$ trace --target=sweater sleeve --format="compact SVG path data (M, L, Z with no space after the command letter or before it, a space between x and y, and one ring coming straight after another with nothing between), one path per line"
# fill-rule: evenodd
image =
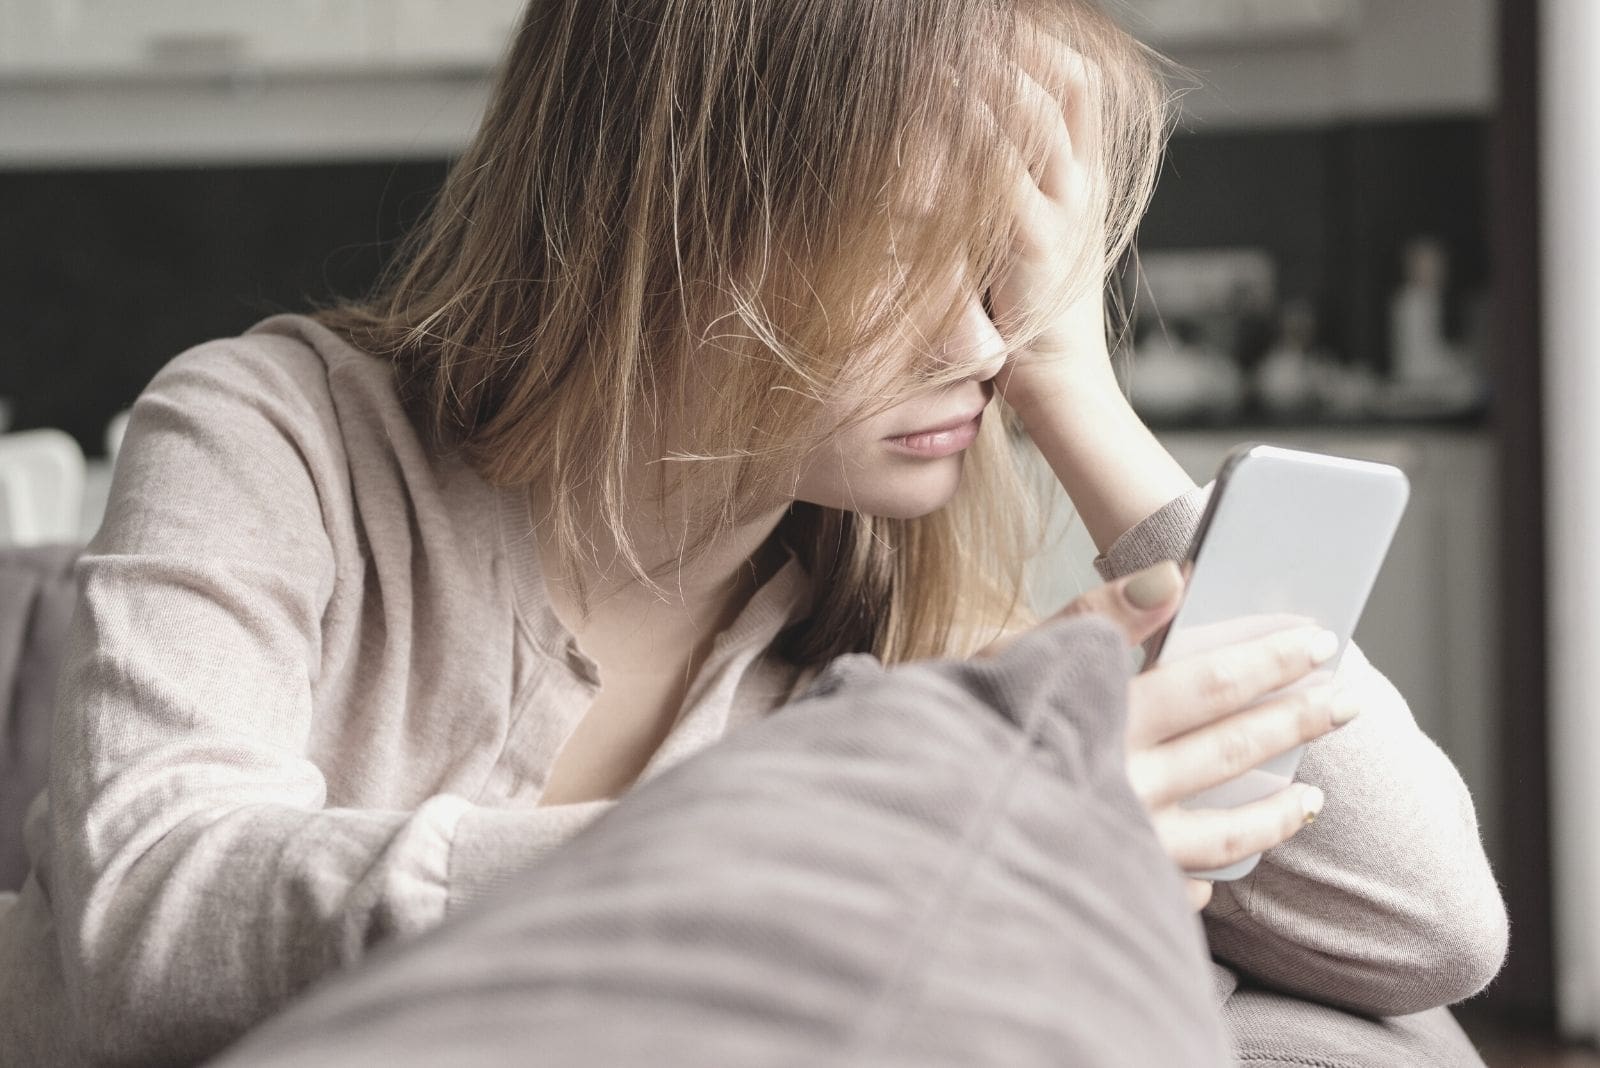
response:
M1213 955L1263 986L1375 1016L1401 1015L1461 1001L1483 989L1499 970L1507 950L1509 925L1503 898L1484 851L1470 793L1450 759L1418 726L1401 694L1351 640L1335 674L1361 700L1362 714L1350 724L1308 744L1296 778L1321 787L1327 799L1317 820L1266 854L1243 879L1218 883L1202 916ZM1107 581L1165 558L1184 559L1214 482L1176 498L1119 537L1093 564Z
M334 558L319 502L319 486L338 486L344 462L322 365L211 342L175 358L134 402L103 525L78 563L79 593L63 662L54 716L48 855L39 867L51 902L66 989L80 1040L97 1061L190 1063L213 1053L321 975L355 961L377 943L425 930L577 832L611 802L495 811L448 793L428 797L409 811L329 808L324 775L307 754L320 661L320 622L333 590Z

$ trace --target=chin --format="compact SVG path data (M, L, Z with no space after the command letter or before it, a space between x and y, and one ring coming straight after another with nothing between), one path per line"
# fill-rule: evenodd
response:
M867 515L889 518L909 519L929 514L947 505L960 487L963 468L963 453L935 460L901 461L897 460L876 465L867 477L859 476L852 481L852 503L843 506Z

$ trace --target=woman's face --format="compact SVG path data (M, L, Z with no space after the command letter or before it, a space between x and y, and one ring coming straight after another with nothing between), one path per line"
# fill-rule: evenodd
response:
M978 297L972 296L953 335L940 340L935 347L946 361L973 364L973 373L965 379L918 394L866 420L841 428L803 461L795 496L799 501L876 516L910 518L934 512L950 501L960 484L964 454L975 438L980 420L993 416L985 411L994 391L993 379L1004 365L1004 344ZM825 425L838 425L847 413L843 402L824 411Z

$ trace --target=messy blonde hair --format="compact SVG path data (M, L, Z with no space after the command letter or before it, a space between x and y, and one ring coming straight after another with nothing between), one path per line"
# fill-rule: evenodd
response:
M439 448L456 450L491 485L547 487L556 546L568 568L588 552L577 502L588 501L641 579L655 581L634 555L625 524L629 473L653 462L663 492L682 488L697 504L686 555L791 493L801 459L836 428L818 425L819 402L848 395L862 419L909 395L971 375L959 362L925 358L958 322L967 295L987 292L1009 257L1014 166L1039 157L1042 144L1008 148L995 118L1022 101L1012 63L1033 34L1080 53L1099 72L1102 175L1091 213L1106 226L1104 248L1086 237L1052 309L1109 280L1149 201L1169 123L1169 103L1152 54L1086 0L531 0L499 69L483 121L419 226L409 233L372 295L314 310L317 320L394 365L399 394L420 430ZM944 509L902 520L796 502L778 529L814 579L812 612L782 636L781 650L798 664L815 665L845 651L872 651L888 662L969 652L1032 615L1022 591L1023 564L1040 547L1043 505L1002 419L989 419L966 457L962 487ZM1048 308L1032 320L999 324L1013 353L1037 337ZM927 316L917 295L948 292L954 266L971 290ZM686 428L682 446L667 458L645 452L664 426ZM976 87L988 87L988 107L974 106Z

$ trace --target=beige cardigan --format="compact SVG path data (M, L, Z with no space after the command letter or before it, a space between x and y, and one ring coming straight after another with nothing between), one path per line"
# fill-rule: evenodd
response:
M598 675L546 601L522 495L490 487L461 463L428 454L396 400L390 368L301 315L284 314L180 354L156 375L134 405L102 527L79 564L81 589L57 695L50 785L27 815L33 874L16 898L0 897L0 1064L78 1065L98 1058L190 1063L219 1049L322 975L358 960L378 943L423 932L573 835L613 802L535 807L556 755L596 692ZM1219 885L1202 918L1216 957L1218 998L1227 997L1239 969L1286 990L1384 1015L1458 1001L1487 984L1506 953L1507 915L1480 843L1471 797L1448 759L1416 726L1402 697L1352 644L1339 672L1364 700L1363 716L1308 748L1300 774L1328 794L1322 816L1237 883ZM808 577L792 557L717 640L676 725L641 776L646 780L777 706L800 680L764 651L778 631L807 606ZM1185 551L1207 489L1182 496L1123 535L1094 566L1107 579Z

